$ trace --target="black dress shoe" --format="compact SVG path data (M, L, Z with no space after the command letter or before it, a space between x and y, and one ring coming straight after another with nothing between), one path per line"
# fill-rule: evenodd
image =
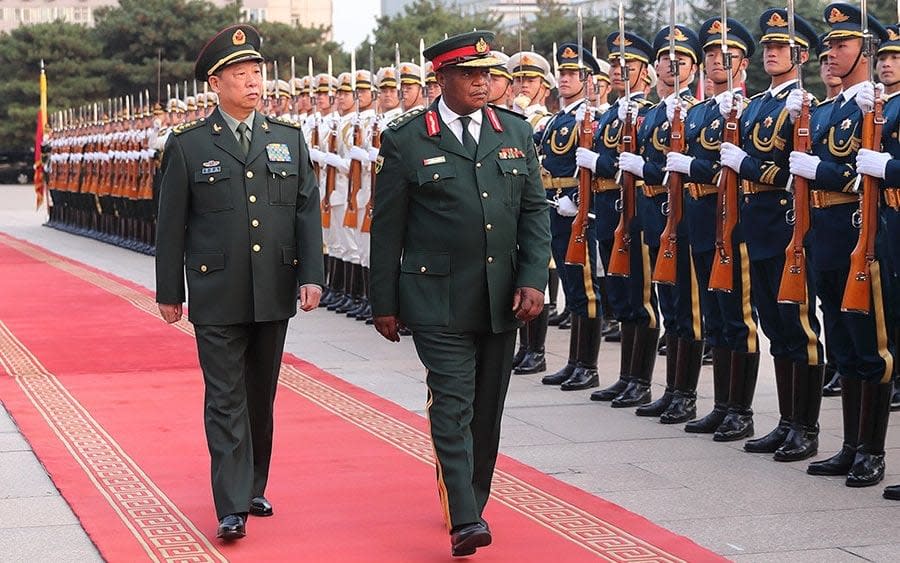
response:
M774 453L783 445L791 430L790 420L780 420L778 425L770 432L761 438L747 441L744 445L744 450L751 453Z
M627 387L621 394L614 398L610 404L614 408L624 408L642 405L650 402L651 396L650 386L634 379L629 381Z
M542 378L541 383L545 385L559 385L568 380L572 375L576 369L576 365L568 362L562 369L552 374L548 374Z
M597 370L594 368L578 366L569 379L565 381L560 385L560 389L564 391L571 391L588 389L599 386L599 376Z
M629 383L629 379L626 379L621 376L613 384L603 389L593 392L590 397L590 400L595 401L611 401L622 393L627 387Z
M885 488L883 492L883 498L890 500L900 500L900 485L893 485Z
M528 351L520 363L515 367L514 372L516 374L534 374L543 372L547 370L546 363L545 354L543 350L538 351Z
M685 425L685 432L692 433L700 433L713 434L724 420L728 410L723 406L715 405L712 411L708 414L700 419L689 422Z
M572 316L570 312L566 311L565 315L560 321L557 326L560 330L568 330L572 328Z
M250 504L249 513L252 515L262 517L273 516L273 508L270 502L263 496L258 496L251 499Z
M242 538L246 535L245 524L245 517L240 514L229 514L221 519L218 526L217 537L226 540L234 540Z
M884 454L870 454L857 451L854 463L847 475L845 483L847 487L864 487L876 485L881 482L884 476L885 469Z
M479 547L484 547L490 545L492 541L492 537L490 532L484 522L477 522L476 523L468 524L457 527L451 533L451 552L453 556L465 556L474 554Z
M811 475L823 475L828 476L847 475L853 465L856 454L856 448L845 444L839 452L828 459L812 463L808 466L807 473Z
M825 377L829 381L823 386L822 397L841 396L841 375L832 364L826 364L825 369Z

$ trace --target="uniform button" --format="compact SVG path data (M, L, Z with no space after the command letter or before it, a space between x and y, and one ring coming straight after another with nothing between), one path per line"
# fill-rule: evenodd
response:
M281 173L281 174L283 177L287 175L286 171L282 170Z
M486 192L482 192L482 198L488 198L488 193Z
M479 162L475 164L476 169L477 168L481 168L482 164Z
M436 173L434 174L433 175L433 180L438 180L440 176L438 175L440 174Z
M255 203L257 200L256 196L254 195L250 195L249 198L248 198L251 203Z
M204 273L208 271L208 269L207 265L204 264L200 266L200 271Z
M253 219L251 222L251 224L253 227L257 227L259 226L259 222L257 219Z
M425 273L427 271L427 267L425 266L421 266L420 268L420 272L423 273Z
M261 246L259 244L255 244L251 247L254 252L258 252L261 250Z
M492 256L488 256L490 257L487 257L487 262L489 263L493 263L494 259Z
M295 266L298 265L299 262L298 259L293 259L292 264L293 265Z
M209 182L212 183L215 181L215 178L211 176L210 178L209 176Z
M491 229L492 231L492 224L488 223L487 225L486 223L486 230L490 231Z
M745 204L749 204L750 200L751 199L747 196L745 196L744 200Z
M513 175L517 175L518 174L518 170L514 168L513 170L512 168L512 171Z
M246 177L249 178L253 178L253 172L250 170L249 169L246 173Z

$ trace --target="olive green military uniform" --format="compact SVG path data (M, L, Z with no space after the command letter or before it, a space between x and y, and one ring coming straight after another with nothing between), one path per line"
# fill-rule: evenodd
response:
M296 314L298 285L324 283L318 187L299 125L255 113L247 155L218 109L207 118L175 128L165 150L162 170L157 248L157 302L177 305L185 300L184 278L187 271L189 317L195 326L199 355L206 385L205 423L212 464L213 492L218 516L247 512L250 498L264 494L272 445L272 409L288 319Z
M515 288L528 287L543 291L546 286L550 244L547 204L539 174L539 168L529 124L507 110L484 108L477 150L473 158L441 118L436 101L428 110L414 110L396 119L384 133L378 161L372 226L371 301L374 316L396 316L411 329L419 357L427 369L428 415L436 456L438 485L448 527L479 521L488 497L498 447L501 416L510 374L517 321L511 308Z

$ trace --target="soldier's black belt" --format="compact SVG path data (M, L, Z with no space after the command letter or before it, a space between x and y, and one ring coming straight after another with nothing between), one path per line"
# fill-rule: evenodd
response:
M896 211L900 211L900 188L888 188L884 190L885 199L887 206L891 207Z
M746 180L742 180L741 183L742 190L745 195L757 194L759 193L783 190L786 188L783 187L753 182Z
M641 187L644 196L648 198L652 198L662 194L666 192L667 188L663 185L655 185L643 184Z
M692 198L696 200L709 195L715 194L718 190L716 185L712 184L686 183L684 187Z
M832 207L832 206L855 203L859 203L859 198L857 194L848 193L823 190L811 190L810 197L811 206L818 209Z

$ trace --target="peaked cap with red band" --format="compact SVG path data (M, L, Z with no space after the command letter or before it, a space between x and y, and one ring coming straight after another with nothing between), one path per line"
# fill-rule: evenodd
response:
M206 81L208 77L217 71L227 66L241 62L250 61L262 62L264 58L260 53L262 40L258 31L252 26L245 24L239 24L224 29L217 33L201 50L196 61L194 71L197 81Z
M452 66L467 67L489 67L501 65L501 61L491 55L491 45L496 35L490 31L476 31L452 36L428 47L423 53L425 57L432 62L434 71L439 71L443 68Z

